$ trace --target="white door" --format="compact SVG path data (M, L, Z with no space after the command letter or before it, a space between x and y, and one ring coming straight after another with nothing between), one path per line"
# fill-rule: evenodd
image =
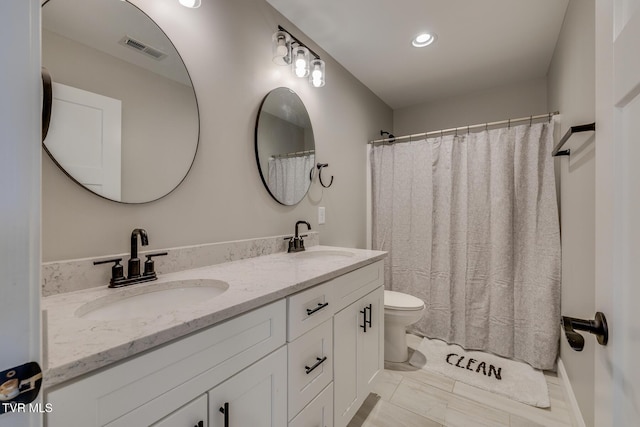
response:
M364 314L360 299L341 311L334 316L334 410L334 426L341 427L346 426L358 410L359 404L358 360L360 348L359 342L360 326L364 324Z
M121 101L91 92L53 82L52 87L53 98L50 128L45 143L47 149L68 174L85 187L98 194L113 200L121 201Z
M359 366L361 370L359 375L360 389L362 392L368 394L373 387L378 374L384 369L384 289L382 286L368 295L363 299L363 305L366 309L369 322L366 332L361 333L362 345L361 358L359 362Z
M258 427L278 427L287 426L287 354L284 346L209 391L209 427L245 426Z
M384 369L383 351L384 331L384 321L383 286L379 288L353 303L334 316L334 426L342 427L348 424L370 392L379 372Z
M41 150L40 105L41 90L40 67L40 2L36 0L1 0L0 5L0 37L4 42L0 44L0 55L3 59L0 71L0 220L0 373L34 360L41 364L40 353L40 181ZM33 427L42 425L42 415L36 411L10 412L0 415L0 427L20 426ZM0 384L5 385L7 373Z
M208 411L207 396L206 394L185 405L160 421L152 425L152 427L208 427Z
M596 308L607 316L610 332L609 343L606 347L597 346L596 357L595 426L640 426L640 369L637 364L640 351L640 316L637 311L640 304L640 52L640 0L596 0L596 211Z

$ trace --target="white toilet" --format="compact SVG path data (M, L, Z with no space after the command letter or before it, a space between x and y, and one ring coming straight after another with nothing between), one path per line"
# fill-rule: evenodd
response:
M425 306L422 300L410 295L394 291L384 290L384 320L385 324L384 329L384 359L391 362L405 362L408 358L408 348L406 338L406 327L421 319L425 310Z

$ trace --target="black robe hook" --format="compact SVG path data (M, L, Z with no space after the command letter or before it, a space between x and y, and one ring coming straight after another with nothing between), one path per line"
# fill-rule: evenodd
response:
M320 183L324 188L329 188L332 184L334 178L332 174L330 181L328 185L325 185L323 182L321 172L322 174L322 168L330 166L327 164L329 163L317 163L318 174L318 178Z

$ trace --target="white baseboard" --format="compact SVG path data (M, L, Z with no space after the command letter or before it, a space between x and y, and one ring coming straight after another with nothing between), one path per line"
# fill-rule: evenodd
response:
M563 363L561 359L558 359L558 375L562 382L566 400L569 404L571 412L572 418L572 422L574 422L576 427L586 427L585 421L584 421L573 390Z

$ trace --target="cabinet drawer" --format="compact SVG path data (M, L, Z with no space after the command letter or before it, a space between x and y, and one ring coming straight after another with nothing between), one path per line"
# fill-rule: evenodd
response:
M179 409L173 413L152 426L153 427L174 427L178 426L191 427L205 427L208 425L207 420L208 411L206 395L203 395L195 400Z
M288 323L287 338L290 343L298 337L332 317L335 312L332 280L325 283L295 294L287 298L288 315Z
M288 419L290 420L333 380L333 323L331 318L324 323L301 336L293 342L288 344Z
M331 383L297 415L294 419L289 422L288 427L333 427L333 383Z
M334 313L343 309L372 291L384 283L384 266L383 261L378 261L374 263L334 279L328 282L333 284L334 291L335 307Z

